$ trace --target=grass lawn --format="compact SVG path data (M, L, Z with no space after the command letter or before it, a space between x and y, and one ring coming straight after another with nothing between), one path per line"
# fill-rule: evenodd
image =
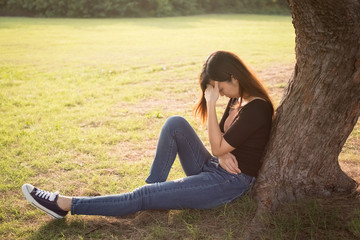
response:
M61 220L53 220L27 203L20 190L23 183L28 182L48 190L58 190L65 195L102 195L130 191L143 184L152 162L160 129L167 117L180 114L188 119L208 147L206 130L192 115L192 108L199 96L198 78L202 65L209 54L217 50L227 50L237 53L264 81L276 103L280 102L283 90L291 74L295 60L294 49L294 31L290 16L241 15L206 15L190 17L140 19L70 19L0 18L0 239L237 239L244 230L255 209L254 202L247 196L229 205L212 210L203 211L195 210L149 211L118 218L111 217L71 216ZM341 200L329 203L313 200L284 207L278 214L270 217L271 227L264 239L355 239L360 236L360 202L357 198L351 202ZM340 155L341 164L348 174L359 181L360 128L358 123ZM176 163L170 174L170 179L184 177L180 164ZM226 99L219 99L219 116L225 106Z

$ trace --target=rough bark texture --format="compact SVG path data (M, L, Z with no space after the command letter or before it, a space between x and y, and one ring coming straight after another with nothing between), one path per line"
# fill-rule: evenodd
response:
M340 168L338 161L338 156L346 140L356 124L360 114L360 1L356 0L289 0L296 36L296 65L277 112L263 166L255 186L255 195L258 206L257 215L275 209L279 203L300 199L306 196L328 196L338 193L347 193L353 191L357 186L356 182L347 176Z

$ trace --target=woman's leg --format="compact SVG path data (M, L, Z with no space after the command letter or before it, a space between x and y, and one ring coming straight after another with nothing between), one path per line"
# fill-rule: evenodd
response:
M220 167L209 166L206 164L202 172L196 175L185 177L185 178L173 181L148 184L136 189L132 192L116 195L93 197L72 198L71 211L72 214L94 215L117 216L121 216L137 212L138 211L152 209L180 209L187 208L206 209L215 207L231 201L247 192L255 180L254 178L241 173L236 175L228 173Z
M71 209L71 207L72 197L64 196L59 195L58 199L57 200L57 204L62 210L66 211L70 211Z
M211 154L207 150L191 126L184 118L177 116L173 116L168 119L162 128L158 143L155 157L149 176L146 180L147 183L165 182L168 176L169 172L177 154L178 154L182 166L187 176L195 175L201 172L205 161L211 158Z
M162 182L166 181L168 175L171 167L176 157L176 154L179 154L180 161L185 172L189 176L200 173L206 160L210 159L211 156L189 123L184 118L177 116L169 118L164 125L159 138L155 159L151 168L150 175L146 181L147 183L158 182ZM58 204L63 210L70 211L72 198L59 195Z
M38 189L28 184L24 184L23 191L30 202L37 201L37 207L51 215L53 211L60 212L60 215L54 217L62 217L66 215L69 205L71 200L71 210L72 214L120 216L148 209L171 209L194 208L203 209L215 207L228 202L244 194L250 187L254 181L254 178L241 173L236 175L227 172L211 159L211 156L201 142L196 134L187 121L179 117L171 117L164 126L159 140L158 149L150 175L147 181L156 183L143 186L129 193L97 197L78 197L70 198L64 197ZM165 182L172 164L176 156L178 152L181 163L188 177L170 182ZM56 199L64 200L65 207L60 210Z

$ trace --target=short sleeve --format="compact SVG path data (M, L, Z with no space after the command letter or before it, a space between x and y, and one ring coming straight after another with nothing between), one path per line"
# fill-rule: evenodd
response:
M243 107L240 111L235 121L224 135L224 139L234 148L238 148L259 129L265 126L271 125L271 107L269 103L262 100L257 99L252 101Z

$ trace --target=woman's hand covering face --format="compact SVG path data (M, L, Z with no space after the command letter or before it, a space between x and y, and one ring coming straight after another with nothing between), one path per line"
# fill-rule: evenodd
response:
M204 94L205 96L206 101L208 104L211 103L216 103L219 97L219 89L218 82L216 81L214 81L214 86L213 86L210 84L208 84Z

